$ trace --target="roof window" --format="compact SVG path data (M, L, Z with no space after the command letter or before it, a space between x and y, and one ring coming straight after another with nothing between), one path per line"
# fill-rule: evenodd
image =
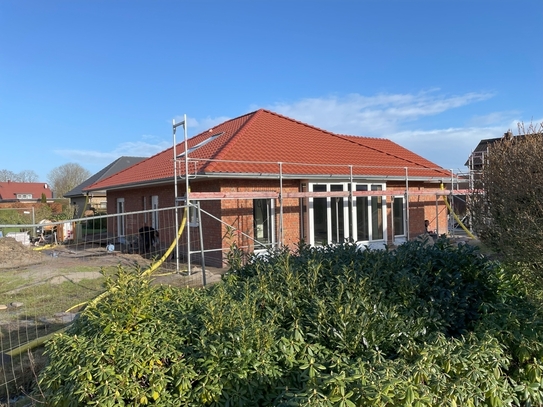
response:
M192 147L188 149L187 153L189 153L189 154L194 151L208 143L213 140L225 133L223 132L216 134L206 139ZM184 150L182 153L177 156L178 158L184 156L185 154Z

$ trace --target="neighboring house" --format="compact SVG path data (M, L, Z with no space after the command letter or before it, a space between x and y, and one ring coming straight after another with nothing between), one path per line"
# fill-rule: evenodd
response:
M464 165L468 167L471 172L477 172L481 170L486 156L491 145L499 141L506 139L511 139L514 137L512 132L510 130L501 137L486 139L481 140L473 151ZM516 136L519 137L525 137L523 136Z
M95 174L90 177L82 183L66 193L64 197L70 199L70 203L75 207L74 217L79 218L85 215L84 212L88 211L97 212L106 212L107 208L107 199L105 190L99 190L88 193L83 191L84 188L110 176L135 164L146 158L144 157L136 157L124 156L119 158Z
M227 248L232 241L231 226L244 233L234 237L238 246L254 250L279 244L293 247L301 241L314 245L351 241L372 247L383 247L387 244L399 243L424 233L424 219L430 220L430 228L440 233L447 233L447 212L442 198L441 183L451 177L450 172L389 140L335 134L262 109L225 122L189 139L187 143L187 159L183 142L83 189L89 193L99 190L106 190L109 214L131 212L175 206L177 189L178 200L185 196L185 184L189 184L189 203L199 202L202 209L213 216L202 216L203 240L207 264L220 267L224 261L224 254L210 251L219 248ZM143 217L136 222L109 222L109 233L120 237L134 232L146 222ZM161 231L160 239L170 244L175 237ZM150 226L162 230L157 220L152 217ZM243 234L254 237L259 243L246 238ZM193 226L197 220L192 214L190 221ZM174 178L174 161L178 178ZM188 168L188 181L184 169Z
M47 183L37 182L16 182L8 181L6 182L0 182L0 202L5 203L21 202L22 203L32 203L41 202L43 195L47 201L53 199L53 193Z

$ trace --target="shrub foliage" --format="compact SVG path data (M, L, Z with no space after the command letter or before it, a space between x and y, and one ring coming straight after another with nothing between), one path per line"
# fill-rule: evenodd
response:
M47 405L62 406L83 405L238 406L465 406L538 405L543 403L541 358L543 354L542 317L523 294L523 285L498 264L487 261L467 245L455 247L440 239L433 247L412 241L392 251L359 250L350 244L317 248L300 245L295 254L281 249L228 272L222 282L206 289L182 289L154 286L135 272L119 269L118 280L108 282L116 289L103 301L86 310L68 333L57 335L46 347L51 361L39 378L39 389Z
M521 125L519 129L519 135L515 137L506 137L490 145L482 163L482 168L475 181L475 190L471 197L474 228L481 240L509 260L534 264L543 268L543 125L525 127Z

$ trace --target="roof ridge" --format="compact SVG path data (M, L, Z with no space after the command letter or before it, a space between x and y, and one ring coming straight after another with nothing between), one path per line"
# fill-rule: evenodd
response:
M241 127L236 130L233 134L228 137L228 142L225 143L223 148L216 154L214 160L219 160L233 148L234 148L235 141L234 140L240 137L255 119L263 109L259 109L248 113L244 115L234 118L220 124L220 126L225 124L234 120L240 119L245 117L251 115L251 117L247 119L247 121L241 125Z
M265 112L266 112L270 114L290 121L304 126L307 127L320 131L324 133L333 135L337 136L338 134L332 132L310 124L303 122L275 112L265 109L258 109Z
M214 160L220 161L222 156L226 155L231 150L235 148L236 140L233 140L243 136L243 134L250 130L251 125L257 120L265 114L268 114L303 126L309 128L319 131L323 133L336 136L336 134L312 125L302 122L264 108L261 108L257 110L238 117L229 121L239 119L247 116L252 115L234 134L229 137L230 142L215 156ZM208 168L209 169L214 166L213 162ZM228 123L226 122L220 124Z
M367 148L372 150L377 151L386 155L391 156L404 161L408 162L417 166L429 169L435 169L423 164L391 153L368 145L364 143L358 143L354 141L354 138L360 139L364 137L348 135L342 135L336 134L336 136L352 142L363 146ZM389 142L394 144L399 147L404 148L399 145L391 140L384 138L372 138L374 139L385 140ZM438 165L436 168L440 168ZM408 151L412 153L409 149Z

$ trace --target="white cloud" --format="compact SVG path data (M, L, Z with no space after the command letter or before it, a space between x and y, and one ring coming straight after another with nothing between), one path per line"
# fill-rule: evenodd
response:
M514 111L484 112L484 105L472 108L472 117L459 116L456 126L436 126L436 116L447 112L449 124L455 108L472 105L492 98L494 94L486 92L472 92L459 95L447 95L440 93L439 89L431 89L412 94L389 94L383 93L370 96L355 94L317 98L307 98L289 103L276 103L266 107L273 111L320 128L341 134L360 135L376 137L385 137L445 168L465 171L464 163L481 139L498 137L511 128L516 135L519 112ZM169 142L150 135L143 135L140 141L121 143L110 151L80 150L57 150L56 153L77 162L95 167L97 171L121 156L151 156L172 146ZM190 137L232 118L223 116L215 117L207 117L199 119L187 117L187 129ZM183 120L184 116L176 116L174 120L177 124ZM535 120L531 122L538 125L543 120ZM251 110L257 110L259 106L251 106ZM525 121L525 126L531 124Z
M82 150L70 150L66 149L53 151L59 155L68 158L72 161L84 164L91 164L95 165L102 164L104 167L121 156L131 156L148 157L171 147L171 144L165 141L161 141L154 143L150 143L142 141L137 141L133 142L126 142L120 144L110 151ZM156 137L144 136L143 139L156 139Z
M427 131L419 130L407 130L388 135L387 138L435 163L444 168L462 172L468 171L464 165L473 150L482 139L495 138L503 134L504 130L503 126L493 126L491 127L465 127L437 129Z
M486 100L492 97L492 93L467 93L463 95L445 96L437 93L437 88L415 94L378 94L374 96L365 96L357 94L351 94L344 97L331 96L326 98L307 98L291 104L281 103L270 106L271 110L333 132L350 134L383 136L388 133L397 131L402 124L420 119L427 116L432 116L446 111L473 103Z
M439 89L431 89L413 94L379 94L371 96L352 94L343 97L335 96L320 98L309 98L291 103L279 103L272 105L269 109L301 121L336 133L387 138L443 167L464 171L464 164L473 150L481 139L499 137L506 129L514 112L497 112L476 117L472 120L474 124L469 127L448 127L425 130L420 129L424 119L492 98L494 94L487 92L472 92L459 95L446 95L439 93ZM458 124L464 124L469 118L459 117Z

